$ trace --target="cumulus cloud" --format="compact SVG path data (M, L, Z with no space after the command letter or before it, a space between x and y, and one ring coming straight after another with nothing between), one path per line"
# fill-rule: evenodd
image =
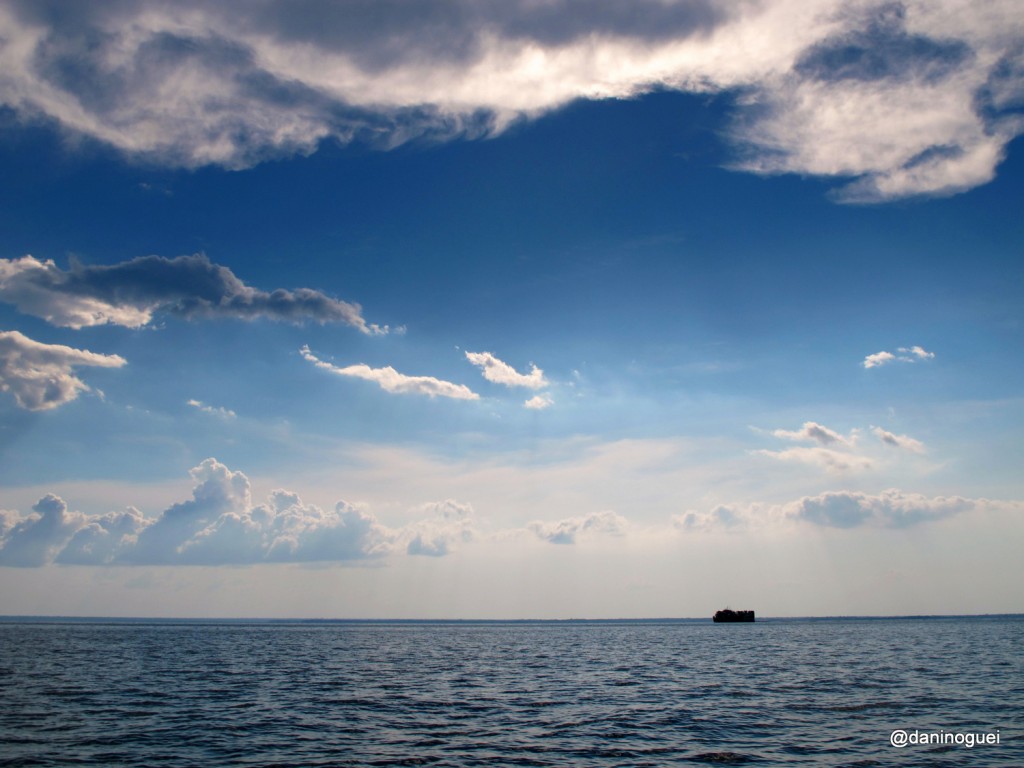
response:
M150 324L156 311L187 318L228 317L247 320L264 319L291 322L345 323L367 334L387 333L387 328L365 323L359 305L338 300L311 289L261 291L245 284L226 267L212 263L203 253L172 258L146 256L113 265L85 266L74 262L66 272L50 260L41 261L29 255L18 259L0 259L0 299L17 307L21 312L43 318L53 325L77 329L106 324L137 328Z
M906 528L966 513L1001 507L1006 508L1008 503L958 497L928 496L889 489L877 494L846 491L828 492L813 496L805 496L787 504L767 505L756 503L745 505L720 505L707 512L690 511L672 518L673 527L686 533L736 530L762 526L777 526L789 523L800 523L832 528L849 529L864 527L889 528Z
M892 528L903 528L982 508L989 503L983 499L967 499L959 497L929 497L919 494L908 494L891 488L877 495L845 491L825 493L817 496L805 497L787 506L784 511L787 516L793 519L827 527L846 528L869 526Z
M801 429L797 431L789 431L781 429L774 430L772 434L776 437L792 440L812 441L825 445L835 444L842 445L850 445L849 441L840 434L824 426L812 421L804 422Z
M533 396L524 402L524 407L533 410L543 410L553 405L554 401L548 394L544 393Z
M707 531L739 528L746 525L750 514L736 506L724 505L719 505L705 513L692 510L680 515L672 516L672 523L675 528L685 531Z
M176 165L246 167L271 156L312 152L322 139L363 140L389 148L414 137L491 136L518 119L532 118L580 98L625 98L658 88L689 92L737 94L737 120L728 133L739 149L735 167L758 173L799 173L839 178L847 183L838 196L850 202L869 202L922 194L951 194L991 180L1009 142L1024 130L1018 111L1024 102L1024 23L1016 0L973 3L966 0L816 0L632 2L565 0L480 3L469 0L338 2L254 0L242 15L232 6L200 0L145 0L73 5L52 0L9 0L0 10L0 102L23 117L45 119L133 154Z
M33 507L34 513L23 519L6 519L0 547L0 566L39 566L51 562L80 565L128 564L149 565L215 565L277 562L364 561L389 552L397 534L378 523L371 514L342 501L329 511L302 502L298 495L278 489L263 504L253 505L248 477L209 458L191 471L195 485L191 499L171 506L154 519L145 518L136 508L91 517L69 510L63 499L49 494Z
M345 367L338 367L319 359L311 353L307 345L300 349L303 358L319 368L341 376L358 378L374 382L387 392L398 394L422 394L432 398L437 396L465 400L477 400L480 396L465 386L427 376L410 376L397 372L393 367L373 368L364 364L357 364Z
M480 535L476 526L474 510L471 505L450 499L443 501L422 505L416 512L423 517L403 528L402 537L407 539L406 554L438 557L446 555L456 550L460 544L472 541Z
M533 521L526 527L538 537L553 544L575 544L578 537L599 536L609 536L620 537L625 535L629 524L624 517L612 511L601 511L582 516L573 517L554 522Z
M39 566L49 561L84 523L85 517L79 513L69 511L63 500L52 494L47 494L33 508L33 514L10 525L3 538L3 545L0 549L0 565L27 567Z
M884 365L896 359L892 353L885 351L881 351L867 356L866 356L863 362L863 367L868 369Z
M897 435L887 431L879 427L872 427L872 433L881 441L890 446L915 453L925 453L925 446L919 441L906 435Z
M548 385L542 370L535 365L531 364L531 373L522 375L511 366L497 358L490 352L475 353L466 351L465 356L472 364L481 368L484 378L489 381L511 387L524 387L532 389L541 389Z
M52 409L76 399L81 392L89 391L89 387L73 373L73 368L81 366L106 367L121 367L127 363L121 356L99 354L62 345L53 345L37 342L16 331L0 331L0 390L11 393L20 407L28 410L37 411Z
M898 347L898 354L894 354L888 351L882 351L866 356L862 364L864 368L868 369L882 366L892 362L911 363L935 358L935 354L915 345L911 347Z
M114 512L83 519L83 523L54 557L54 562L66 565L93 565L112 562L120 555L126 552L136 543L139 533L146 528L148 522L139 510L132 506L122 512ZM18 548L16 544L10 545L14 551Z

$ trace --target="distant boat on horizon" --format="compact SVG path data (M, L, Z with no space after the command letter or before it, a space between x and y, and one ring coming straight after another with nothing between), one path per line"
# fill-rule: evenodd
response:
M755 612L752 610L745 610L737 611L727 608L714 613L713 622L718 623L741 622L755 622Z

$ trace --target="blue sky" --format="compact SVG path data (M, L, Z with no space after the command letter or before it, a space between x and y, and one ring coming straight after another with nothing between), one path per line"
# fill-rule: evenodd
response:
M206 3L135 2L104 7L8 2L0 6L0 348L0 614L531 618L704 615L727 603L772 615L1019 612L1022 488L1022 129L1024 28L1013 4L769 2L744 6L714 2L505 6L428 2L386 13L388 3L254 3L240 19Z

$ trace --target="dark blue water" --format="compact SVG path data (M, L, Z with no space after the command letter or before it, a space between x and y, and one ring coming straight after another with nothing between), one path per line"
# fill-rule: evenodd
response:
M1013 618L767 621L744 625L697 623L276 624L272 623L0 623L0 766L615 766L742 765L873 766L879 765L1024 766L1024 619ZM891 731L999 734L999 745L890 745Z

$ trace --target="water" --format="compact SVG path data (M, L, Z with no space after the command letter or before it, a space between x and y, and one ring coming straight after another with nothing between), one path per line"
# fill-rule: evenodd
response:
M980 619L784 620L732 625L683 622L639 623L434 623L0 623L0 766L602 766L749 765L868 766L886 765L989 766L1024 765L1024 617ZM998 745L890 746L890 732L895 730L1000 733Z

